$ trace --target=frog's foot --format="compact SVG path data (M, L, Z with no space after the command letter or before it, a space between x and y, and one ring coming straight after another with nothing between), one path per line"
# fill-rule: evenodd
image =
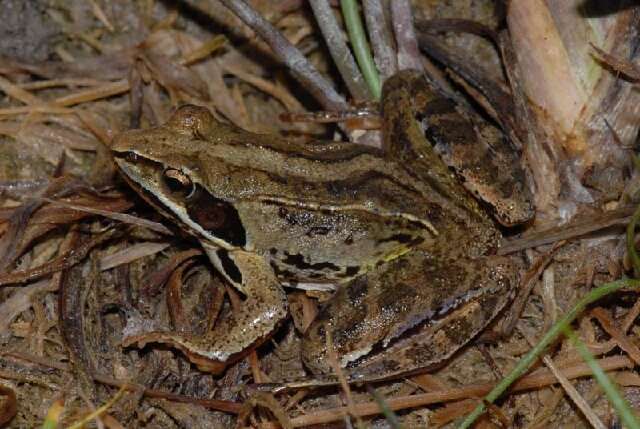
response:
M483 329L499 312L512 297L517 280L515 265L505 258L489 257L467 260L443 260L430 258L425 252L413 252L407 256L383 265L355 280L338 291L306 332L303 342L303 361L316 375L331 372L327 359L326 336L329 329L335 350L343 367L351 367L346 370L349 380L379 380L437 366L442 363Z
M247 276L247 281L243 282L242 290L246 297L234 312L233 317L222 320L213 330L201 336L178 333L160 332L147 332L126 337L123 341L124 346L136 345L141 348L148 343L163 343L179 349L188 359L202 370L217 374L223 371L225 367L243 357L269 337L279 323L287 314L287 304L286 295L270 268L261 256L243 253L234 257L240 271Z

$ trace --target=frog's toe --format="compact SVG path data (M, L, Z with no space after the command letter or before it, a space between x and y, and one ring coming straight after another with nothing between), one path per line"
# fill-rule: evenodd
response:
M310 370L313 374L318 375L326 374L330 372L330 366L329 366L326 354L326 328L324 324L314 321L305 333L302 341L301 354L301 358L306 368Z

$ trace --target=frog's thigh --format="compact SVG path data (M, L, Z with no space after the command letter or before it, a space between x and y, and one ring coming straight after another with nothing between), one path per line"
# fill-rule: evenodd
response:
M202 336L194 336L186 334L158 332L146 334L141 338L128 339L128 343L136 342L141 343L153 342L166 343L181 350L189 359L201 369L216 373L220 372L230 363L244 356L252 347L266 339L288 312L286 296L271 268L261 256L245 252L224 255L228 259L227 263L233 263L242 277L241 289L245 296L239 308L233 310L233 317L219 322L213 330Z
M360 358L357 366L351 373L351 377L381 378L435 365L450 356L481 330L511 298L511 291L516 283L513 265L505 258L493 257L465 260L442 261L427 257L424 252L413 252L407 256L381 266L342 288L323 310L306 333L303 345L303 360L314 373L330 372L326 358L326 331L330 331L336 352L344 365Z

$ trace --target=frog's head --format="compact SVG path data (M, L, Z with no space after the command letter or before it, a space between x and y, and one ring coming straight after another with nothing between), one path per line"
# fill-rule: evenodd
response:
M246 231L234 205L234 196L220 179L211 181L210 172L215 170L217 178L227 177L228 164L221 158L208 155L220 135L236 132L233 128L217 122L206 108L190 105L179 108L165 125L149 129L128 131L117 136L111 147L115 163L131 187L158 210L201 241L223 249L231 250L244 247L246 243Z

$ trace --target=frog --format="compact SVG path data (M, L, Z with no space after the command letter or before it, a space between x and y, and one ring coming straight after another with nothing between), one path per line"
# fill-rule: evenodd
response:
M435 367L448 359L487 326L512 298L518 281L519 263L512 258L495 255L502 235L495 220L508 226L528 221L534 213L526 187L522 183L520 169L493 187L486 184L464 188L457 173L446 165L436 149L453 132L452 147L443 151L455 154L455 147L474 145L479 123L473 116L466 116L420 72L408 70L397 73L384 83L381 107L383 146L379 148L349 142L316 140L301 142L269 134L255 134L215 119L207 108L190 105L179 107L165 125L125 132L115 137L111 148L115 164L130 187L168 219L199 242L215 269L244 297L231 317L203 335L158 331L131 335L124 339L124 346L163 343L176 348L201 369L218 374L270 337L288 315L285 287L331 284L338 288L302 336L301 360L316 377L333 373L327 357L331 346L349 380L378 380ZM490 149L466 164L473 175L496 179L504 169L491 155L500 152ZM476 197L485 188L491 199L498 195L499 214L492 217Z

